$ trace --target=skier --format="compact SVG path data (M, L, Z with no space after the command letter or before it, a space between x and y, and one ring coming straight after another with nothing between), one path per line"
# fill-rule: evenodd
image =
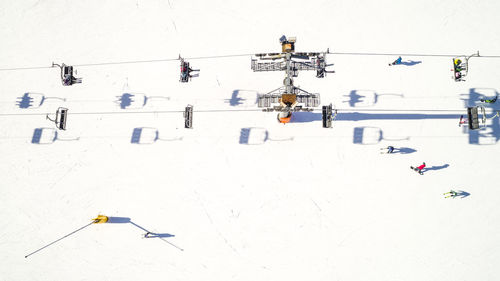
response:
M184 63L183 63L181 67L181 75L183 80L187 80L190 75L190 68L186 66L188 65Z
M444 197L447 198L451 197L454 198L458 196L458 193L456 191L450 190L452 191L442 194L447 196Z
M74 80L74 79L71 75L67 74L65 76L64 74L63 80L63 84L67 86L69 86L73 84Z
M389 146L385 148L381 148L381 150L386 150L387 148L387 152L381 152L382 154L386 153L389 154L393 153L393 152L395 148L393 146Z
M397 65L402 63L402 57L400 56L399 55L398 59L397 59L391 64L389 64L389 66L393 65Z
M144 238L150 238L150 234L153 234L151 232L147 232L144 236Z
M423 164L417 167L410 166L411 169L417 172L421 175L423 175L423 171L422 171L426 166L425 162L423 162Z
M454 67L456 72L460 72L462 70L461 65L462 61L459 59L455 59L454 62Z
M459 127L461 127L461 125L469 123L468 122L468 118L464 118L464 117L462 114L459 121Z
M496 97L492 99L480 99L481 102L490 103L495 103L497 99L498 96L494 96Z

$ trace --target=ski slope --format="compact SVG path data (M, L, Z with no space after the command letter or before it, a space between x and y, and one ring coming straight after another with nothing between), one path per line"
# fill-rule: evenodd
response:
M457 125L467 106L480 105L479 98L496 96L500 88L500 58L485 56L499 56L498 14L500 1L318 1L128 1L24 1L0 2L0 269L0 280L273 280L496 280L500 274L500 220L497 167L500 154L500 118L490 119L484 128L475 132ZM372 53L368 55L329 54L327 60L336 72L318 80L313 72L301 71L294 84L310 92L321 94L322 105L332 103L340 110L332 129L321 128L321 112L295 113L290 124L278 124L275 113L257 112L257 93L266 93L282 85L284 73L254 73L250 68L250 54L280 51L279 36L297 36L296 51L329 51L336 53ZM452 56L421 56L426 55L470 55L479 51L482 57L472 57L465 83L452 80ZM52 62L73 65L84 83L62 87L58 68L50 68ZM190 83L179 83L179 53L201 72ZM67 131L57 131L45 115L53 116L58 107L68 107ZM193 129L185 129L182 112L188 103L194 106ZM93 224L63 238L91 222L99 213L111 217L107 224ZM380 149L392 145L410 153L380 154ZM423 162L430 168L422 176L408 169ZM443 198L450 189L467 192L467 197ZM500 102L484 105L489 117L500 108ZM401 53L407 65L387 66ZM36 100L22 103L23 94L31 92ZM123 99L126 93L134 95L130 105ZM160 237L142 238L147 231ZM43 246L64 238L37 252Z

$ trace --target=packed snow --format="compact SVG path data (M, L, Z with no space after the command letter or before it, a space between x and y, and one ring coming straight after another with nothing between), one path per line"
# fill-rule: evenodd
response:
M473 131L458 122L471 106L483 105L489 118L500 109L500 101L487 105L479 99L496 97L500 88L500 37L498 19L500 1L363 0L307 1L205 1L201 0L45 1L1 1L0 6L0 251L0 280L145 280L153 278L175 280L497 280L500 273L500 197L496 195L498 180L500 118L487 119L483 128ZM251 72L250 54L281 51L280 36L297 36L296 51L315 52L330 50L327 60L336 72L318 80L313 72L301 71L294 83L309 92L321 94L321 105L333 104L339 111L331 129L322 128L321 111L296 113L288 125L277 123L276 113L258 111L256 96L282 86L283 72ZM479 51L480 57L471 57L466 82L452 80L453 55L470 55ZM59 67L51 68L52 63L73 65L83 83L66 87L61 84ZM179 54L201 73L188 83L179 83ZM51 120L59 107L68 108L67 130L58 130ZM188 103L194 106L193 129L185 129L183 112ZM422 176L408 168L424 162L428 165ZM90 224L98 214L110 217L106 224ZM389 144L399 149L392 154L380 154ZM401 54L404 64L388 67ZM458 191L460 196L444 198L450 190Z

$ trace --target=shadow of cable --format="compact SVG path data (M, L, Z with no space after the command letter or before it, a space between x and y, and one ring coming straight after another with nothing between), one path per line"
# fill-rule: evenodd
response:
M413 114L399 113L389 114L385 113L379 114L368 113L352 112L343 112L338 114L336 121L351 121L374 120L411 120L434 119L459 119L461 115L459 114Z
M322 115L321 113L307 112L293 112L290 122L293 123L303 123L308 122L321 121L322 119Z

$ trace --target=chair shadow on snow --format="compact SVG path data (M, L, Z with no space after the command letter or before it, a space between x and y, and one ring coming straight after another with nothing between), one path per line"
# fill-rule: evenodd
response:
M377 144L383 140L394 141L402 141L409 140L411 137L394 137L388 138L384 137L384 134L381 128L375 127L355 127L353 134L353 143L355 144L370 145ZM402 154L415 152L416 150L409 148L405 148L401 152Z
M117 100L114 102L118 104L121 109L139 109L145 107L149 100L155 99L170 100L170 97L158 96L146 96L145 94L139 93L125 93L120 96L117 96Z
M353 90L348 94L343 96L350 98L346 101L342 101L348 103L350 107L369 107L375 105L379 100L380 96L395 96L399 97L404 98L404 94L386 93L379 94L372 90Z
M250 127L248 128L242 128L240 132L239 144L254 145L261 145L268 141L291 141L295 138L292 137L277 139L270 138L268 130L264 128Z
M59 137L58 131L54 128L50 128L45 127L41 128L38 128L34 129L34 132L31 141L31 143L36 144L51 144L55 142L56 140L63 141L75 141L79 140L79 137L67 138L63 138Z
M66 101L66 99L57 97L47 97L43 94L39 93L33 93L27 92L22 96L17 98L16 104L19 108L23 109L30 108L37 108L41 107L44 103L45 101L50 100L55 100Z
M234 90L230 99L226 99L225 101L231 106L237 106L243 104L243 102L246 100L238 96L239 90Z
M488 88L471 88L468 94L465 94L463 99L465 107L483 106L492 113L487 113L487 120L485 125L478 130L469 130L467 126L462 126L463 133L469 135L469 144L486 145L496 145L500 139L500 118L492 118L496 112L500 110L500 101L492 104L481 103L479 99L492 98L500 94L494 89ZM458 122L461 116L467 117L467 109L464 108L463 114L444 114L422 113L396 113L392 114L382 113L344 112L340 111L337 116L335 122L348 121L383 120L418 120L433 119L437 120L446 119L454 119ZM349 96L352 99L348 101L351 106L356 107L356 103L363 102L362 97L358 92L352 92Z
M157 141L178 141L183 139L183 137L174 137L169 139L165 139L161 138L160 137L158 129L150 127L137 127L139 128L134 128L132 133L131 142L133 144L152 144L156 142Z
M229 103L230 106L235 106L246 105L251 106L257 104L258 97L257 96L257 92L252 90L245 90L237 89L233 91L230 99L225 99L225 103Z

